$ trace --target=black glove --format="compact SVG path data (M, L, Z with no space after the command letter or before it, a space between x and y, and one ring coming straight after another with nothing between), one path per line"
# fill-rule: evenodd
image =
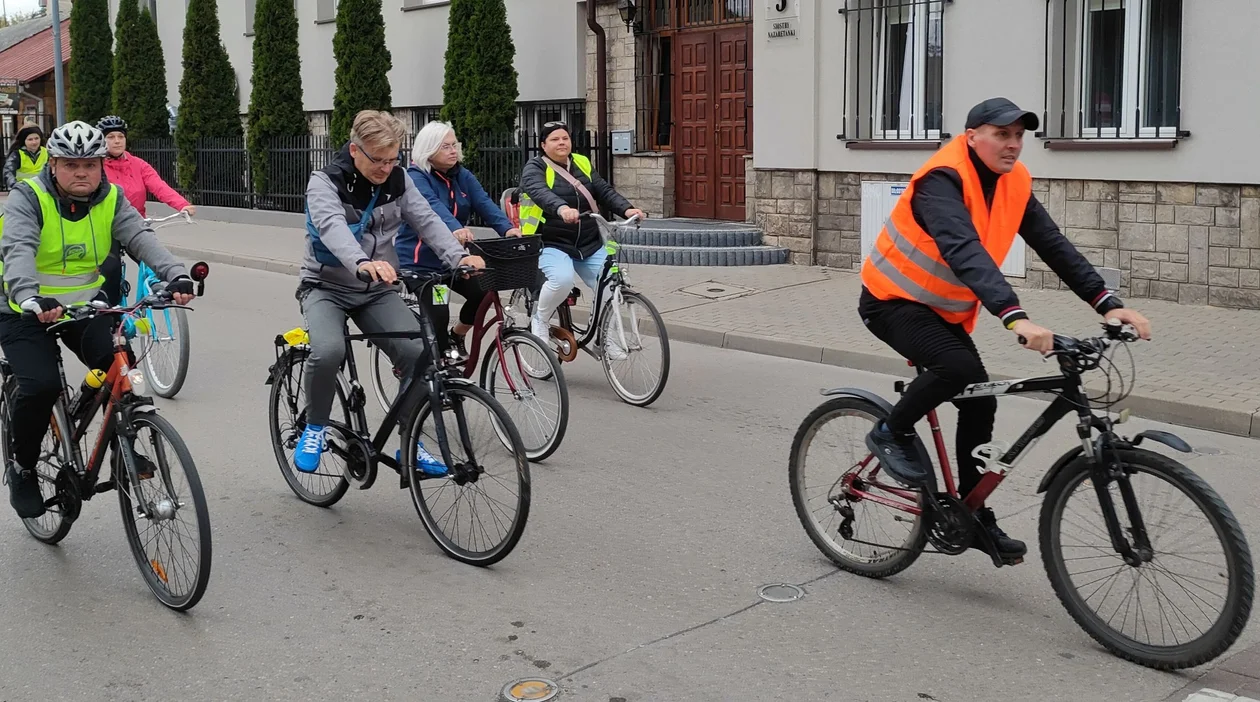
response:
M57 299L49 297L34 296L23 302L20 306L23 310L35 314L51 311L59 307L64 307Z
M195 294L194 282L188 276L180 276L169 283L166 287L166 291L172 294L184 294L191 295Z

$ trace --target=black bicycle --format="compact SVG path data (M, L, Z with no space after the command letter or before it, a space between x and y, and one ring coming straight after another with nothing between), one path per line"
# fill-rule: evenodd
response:
M87 397L78 394L67 384L59 353L57 359L63 390L53 409L35 470L47 512L38 518L22 520L30 535L51 546L63 540L81 514L83 503L101 493L117 489L127 542L147 586L164 606L184 612L198 603L207 588L211 566L211 534L207 503L191 453L173 426L158 413L151 397L144 396L148 380L136 366L145 359L131 360L129 339L144 333L143 324L154 310L191 308L174 305L170 294L160 289L125 307L107 307L104 303L70 307L62 321L49 325L50 334L66 323L110 315L118 320L113 328L114 352L111 367L98 379L100 387ZM6 466L13 456L11 413L18 382L7 361L0 360L0 457ZM189 274L199 285L198 296L202 296L209 266L203 262L194 265ZM110 457L108 479L100 481L107 451ZM98 428L93 437L88 434L95 423Z
M530 504L530 478L524 445L508 413L489 393L464 379L457 368L440 357L432 320L424 314L419 316L421 331L346 335L347 353L338 377L332 419L328 424L327 451L313 474L296 470L292 456L306 423L306 403L302 380L310 350L308 334L301 327L275 337L276 361L268 371L270 432L275 456L285 480L300 500L326 508L340 500L351 485L368 490L376 481L379 463L398 472L402 489L408 488L425 529L444 552L463 563L489 567L510 554L524 532ZM418 339L426 345L428 364L418 364L411 376L405 378L374 436L366 417L366 394L358 375L352 342L376 339ZM459 275L478 275L472 268L460 267L454 271L429 276L401 270L398 277L417 285L417 296L430 295L434 286ZM398 426L402 447L394 457L382 452ZM488 512L488 521L480 520L478 510Z
M1036 492L1045 495L1040 514L1040 551L1049 579L1063 606L1088 634L1114 654L1151 668L1176 669L1200 665L1221 655L1240 637L1250 615L1254 592L1253 562L1242 529L1218 493L1184 464L1140 446L1147 439L1188 454L1192 448L1169 432L1146 430L1129 439L1114 431L1129 415L1123 410L1117 419L1095 413L1093 405L1112 406L1126 395L1123 385L1116 399L1088 398L1080 376L1112 360L1104 354L1112 344L1138 338L1118 324L1104 324L1104 337L1084 339L1056 336L1051 355L1057 358L1061 375L968 385L954 400L1047 392L1056 398L1012 446L998 440L979 447L972 454L986 464L981 480L965 497L957 492L935 410L928 415L945 489L909 490L881 477L878 460L866 447L863 438L874 423L887 417L893 406L877 394L853 387L822 391L831 398L814 410L800 426L790 452L789 483L797 515L813 543L840 568L867 577L881 578L907 569L930 543L938 554L959 555L983 539L995 566L1018 564L1022 558L1004 562L973 515L1033 444L1063 418L1075 411L1080 444L1061 456L1044 475ZM819 461L825 476L807 475L807 460L828 447L844 452ZM832 432L844 419L855 433L840 437ZM919 455L930 464L928 450L919 442ZM1181 518L1190 523L1179 527L1170 523Z

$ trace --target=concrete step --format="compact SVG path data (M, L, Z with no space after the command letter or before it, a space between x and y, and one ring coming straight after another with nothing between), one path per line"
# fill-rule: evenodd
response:
M629 264L680 266L737 266L786 264L791 254L787 248L766 246L651 246L622 244L619 251L619 258Z
M760 246L763 240L761 231L754 229L715 229L711 230L662 228L648 228L644 226L637 230L630 229L619 233L620 241L625 244L639 246L672 247L740 247Z

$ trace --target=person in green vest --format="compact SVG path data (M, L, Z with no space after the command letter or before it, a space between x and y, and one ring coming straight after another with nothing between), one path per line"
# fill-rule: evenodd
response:
M533 158L524 165L520 183L521 197L520 219L523 235L542 235L544 246L538 265L547 279L540 292L536 313L531 321L531 332L540 339L549 339L549 319L575 284L575 277L579 275L588 287L595 290L607 256L596 222L580 215L596 211L595 205L601 205L627 218L637 215L645 219L646 213L636 208L595 172L588 158L572 152L572 141L566 124L562 122L545 123L540 133L544 155ZM611 360L625 360L628 355L609 340L605 350Z
M5 162L4 173L4 182L6 190L12 191L17 182L33 178L44 168L48 160L48 151L44 145L45 139L42 130L36 125L28 124L19 131L15 138Z
M9 196L0 224L0 344L17 384L9 410L12 450L5 471L12 506L22 519L39 518L46 510L35 468L53 407L63 387L58 365L57 337L90 369L106 371L113 362L112 324L117 318L101 317L69 323L49 335L47 326L61 318L66 307L105 300L100 269L116 240L131 256L152 266L178 304L189 304L195 288L183 265L159 243L158 239L124 195L104 178L105 138L99 129L78 120L54 129L48 141L48 166L32 178L20 181Z

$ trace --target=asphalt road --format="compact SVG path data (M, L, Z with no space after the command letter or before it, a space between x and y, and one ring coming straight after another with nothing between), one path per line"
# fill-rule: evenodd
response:
M214 572L204 601L187 616L168 612L147 593L127 549L113 493L98 497L58 548L35 543L11 513L0 514L0 700L494 700L506 681L533 674L559 681L563 700L942 700L1162 700L1204 671L1161 673L1134 666L1103 652L1072 621L1051 592L1035 546L1039 473L1075 441L1065 424L1042 441L992 501L1009 532L1031 543L1026 564L997 570L981 555L926 556L903 574L878 582L838 572L814 549L796 520L787 489L786 464L792 435L825 386L858 385L891 394L891 378L827 366L676 343L669 387L653 408L637 409L617 401L597 364L585 356L565 367L574 409L565 443L550 461L533 467L533 507L523 540L512 555L490 570L465 566L443 556L424 531L405 492L388 478L324 511L294 498L275 466L267 432L265 372L273 357L272 337L300 323L292 277L218 265L192 319L194 350L189 380L180 397L160 404L193 450L209 499L214 537ZM1205 453L1186 460L1220 491L1243 522L1251 544L1260 544L1260 493L1254 440L1134 421L1134 425L1173 429ZM1034 400L1004 400L997 434L1014 438L1044 406ZM756 589L774 582L802 584L808 595L792 604L761 602ZM1238 649L1260 639L1253 621Z

